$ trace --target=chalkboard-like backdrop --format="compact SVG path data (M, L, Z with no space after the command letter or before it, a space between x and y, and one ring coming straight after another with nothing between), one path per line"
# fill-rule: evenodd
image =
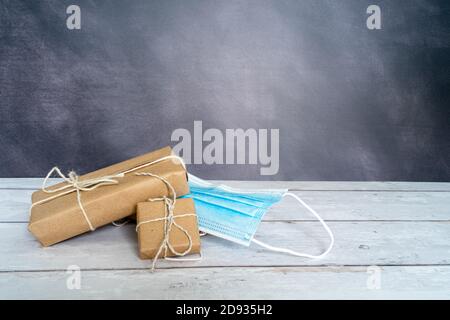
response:
M119 161L168 144L177 145L182 133L191 133L192 172L205 178L287 180L393 180L450 181L450 5L448 1L414 0L403 1L311 0L150 1L146 0L125 1L49 0L34 1L2 0L0 4L0 177L43 176L55 164L65 170L74 169L81 173ZM258 134L279 132L279 140L261 146L250 143L243 149L248 153L242 162L254 164L208 164L211 160L201 156L209 142L194 136L194 122L216 139L219 133L224 141L215 151L216 162L224 162L237 146L226 146L226 131L242 128ZM261 175L263 160L257 152L261 148L279 152L279 160L272 156L274 166L269 175ZM368 28L371 4L379 6L381 29ZM75 10L66 11L71 4L80 7L80 29L76 29Z

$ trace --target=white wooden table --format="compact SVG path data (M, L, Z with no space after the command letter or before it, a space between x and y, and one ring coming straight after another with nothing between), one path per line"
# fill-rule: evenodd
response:
M42 248L27 230L28 214L31 193L40 186L41 179L0 179L0 298L51 298L74 299L86 298L165 299L387 299L395 298L450 299L450 183L360 182L225 182L231 186L267 188L272 187L288 187L318 211L333 230L336 240L334 250L323 260L310 260L270 252L256 246L244 247L210 236L202 237L204 259L199 262L183 262L161 261L155 274L149 272L150 261L140 260L137 255L137 242L133 224L119 228L108 226L48 248ZM318 254L328 243L327 235L317 222L292 199L286 198L266 215L257 235L260 240L276 245ZM74 274L67 271L68 266L80 267L80 289L68 289L67 283Z

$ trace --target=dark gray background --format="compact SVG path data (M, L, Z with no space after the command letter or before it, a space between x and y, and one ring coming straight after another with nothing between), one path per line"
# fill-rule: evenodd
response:
M280 170L276 176L259 176L259 166L231 165L191 165L192 172L206 178L312 180L381 180L450 181L450 133L450 5L448 1L364 1L358 0L224 1L99 1L15 1L0 0L0 177L43 176L53 165L85 172L170 144L171 132L177 128L193 129L193 120L202 120L204 128L280 128ZM82 30L71 31L66 28L66 6L78 3L82 12ZM371 31L366 28L366 9L371 3L382 7L382 30Z

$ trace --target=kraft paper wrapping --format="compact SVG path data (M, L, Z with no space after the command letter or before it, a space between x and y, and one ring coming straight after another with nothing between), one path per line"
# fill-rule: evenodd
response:
M145 201L149 198L155 198L169 195L167 187L160 179L146 176L136 176L135 172L150 172L160 176L165 179L174 187L177 197L189 193L186 171L181 163L172 159L168 159L128 174L121 178L117 178L119 184L102 186L90 191L81 191L82 203L92 225L96 228L131 215L135 213L137 203ZM32 207L28 229L40 242L44 246L48 246L90 231L89 225L83 215L77 200L76 191L66 195ZM171 147L166 147L81 176L80 180L96 178L117 174L172 154ZM32 203L36 202L54 195L40 190L32 193ZM64 182L48 188L50 189L64 186Z
M141 259L153 259L155 256L164 238L164 221L155 221L143 224L138 227L138 237L139 255ZM188 232L191 237L192 243L192 247L188 254L200 253L200 239L198 225L196 216L188 216L176 218L177 216L185 214L195 214L195 209L193 199L189 198L177 199L175 205L173 213L174 221ZM137 208L137 224L158 218L164 218L166 213L165 208L165 203L162 201L156 201L152 202L146 202L138 203ZM176 251L183 252L189 248L189 241L186 235L176 226L172 226L169 236L170 243ZM166 257L172 257L176 255L168 249ZM159 257L164 258L164 252Z

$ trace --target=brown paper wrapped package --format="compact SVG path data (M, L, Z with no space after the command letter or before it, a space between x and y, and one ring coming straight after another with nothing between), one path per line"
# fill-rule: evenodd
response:
M154 258L164 238L164 221L155 221L141 224L138 229L138 237L139 255L141 259L150 259ZM188 216L176 218L177 216L185 214L195 214L195 211L193 199L187 198L177 199L175 205L173 213L174 221L187 231L191 237L192 241L192 248L188 254L200 253L200 240L197 220L197 216ZM159 218L164 218L166 213L164 201L154 201L152 202L142 202L137 205L137 223L139 223ZM176 251L183 252L189 248L189 241L186 235L176 226L172 226L169 236L170 243ZM166 257L175 256L168 248ZM160 258L164 257L164 252L161 253Z
M181 163L169 159L124 175L122 178L117 178L118 184L102 186L90 191L81 191L82 204L91 223L96 228L126 217L135 213L137 203L152 198L167 196L168 192L167 186L159 179L146 176L136 176L135 172L150 172L164 178L174 187L177 197L189 193L189 189L187 181L187 174ZM89 226L78 204L76 191L66 195L32 207L28 229L45 247L89 231ZM169 146L156 151L80 176L80 181L117 174L173 154ZM32 203L45 199L53 195L40 190L32 193ZM65 182L49 187L49 189L63 186Z

